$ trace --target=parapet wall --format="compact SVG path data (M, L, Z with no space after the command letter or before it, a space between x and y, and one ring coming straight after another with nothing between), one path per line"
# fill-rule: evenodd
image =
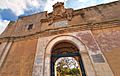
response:
M62 18L58 20L55 20L51 23L53 23L51 26L50 23L52 21L47 21L43 22L42 20L46 20L50 18L51 20L51 17L54 17L54 11L48 14L46 13L48 12L43 12L31 15L32 16L27 16L19 18L18 20L13 23L13 22L10 23L5 30L0 36L0 38L9 37L19 37L23 36L32 35L38 33L43 32L47 30L54 30L58 28L69 27L73 26L74 25L78 25L82 26L88 24L90 25L87 25L88 27L94 24L95 23L99 23L103 22L116 20L120 20L120 7L119 9L120 5L120 2L118 1L115 2L104 4L99 5L90 7L77 10L65 9L68 10L68 14L72 16L67 16L72 18L70 20L63 18L62 20ZM32 24L32 29L28 30L30 24L31 26ZM62 26L58 26L60 24L64 25ZM54 24L58 24L58 25L54 26ZM62 22L63 20L63 24ZM65 21L67 22L64 22ZM66 24L68 25L65 25Z

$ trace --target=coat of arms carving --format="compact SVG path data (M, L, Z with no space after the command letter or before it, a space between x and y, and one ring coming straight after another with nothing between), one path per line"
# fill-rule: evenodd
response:
M61 20L71 20L73 16L73 9L69 8L70 9L65 9L64 7L64 3L62 2L58 2L54 5L53 6L53 12L52 12L48 14L47 13L47 18L42 20L43 21L47 22L45 21L49 22L49 24L50 26L53 22Z

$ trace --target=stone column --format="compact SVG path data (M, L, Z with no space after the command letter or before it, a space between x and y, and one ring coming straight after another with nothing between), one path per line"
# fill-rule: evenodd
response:
M43 38L39 38L38 40L36 53L35 60L33 68L33 71L32 76L43 76L44 68L44 55L46 44L44 39Z

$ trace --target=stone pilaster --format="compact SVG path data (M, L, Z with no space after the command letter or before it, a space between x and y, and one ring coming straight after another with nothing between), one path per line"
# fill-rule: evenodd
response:
M37 45L37 49L36 53L35 60L33 68L33 72L32 76L43 76L43 70L44 56L44 49L43 45L44 47L42 39L40 38L39 37Z
M44 72L44 76L50 76L50 69L51 71L50 66L50 55L46 55L45 59L45 63Z
M4 51L5 47L7 43L8 42L4 42L0 44L0 59Z
M47 45L48 40L47 42L48 39L44 38L39 38L38 41L37 45L37 49L34 63L32 76L44 76L44 70L45 68L44 69L45 61L45 49Z
M8 53L13 42L6 42L3 49L1 49L2 52L0 58L1 56L0 61L0 67L2 67L2 65Z

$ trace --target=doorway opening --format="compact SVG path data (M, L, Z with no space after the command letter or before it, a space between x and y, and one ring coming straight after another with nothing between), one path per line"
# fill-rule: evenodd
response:
M82 59L79 51L77 47L71 43L70 42L64 41L65 42L61 42L54 45L51 52L51 67L50 65L51 71L51 76L86 76L83 61L82 63ZM69 70L68 72L65 70ZM75 74L75 72L76 72L78 73ZM74 69L74 73L73 72ZM65 64L62 64L63 63Z
M72 76L70 75L75 76L83 76L81 74L81 70L79 65L75 58L71 57L62 57L58 59L57 60L55 63L55 67L54 65L55 71L55 76Z

